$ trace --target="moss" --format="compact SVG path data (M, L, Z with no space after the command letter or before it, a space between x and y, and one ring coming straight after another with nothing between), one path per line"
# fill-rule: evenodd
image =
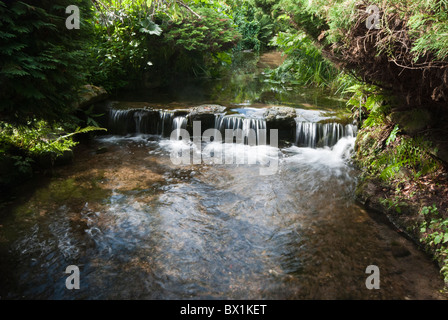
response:
M393 122L398 124L401 129L405 132L412 135L420 132L425 129L430 125L432 121L430 112L428 110L420 109L414 109L405 111L397 112L393 112L390 114L390 118Z
M59 205L69 203L74 201L77 202L81 201L86 202L90 202L99 201L107 197L109 190L100 187L96 180L89 183L83 183L73 178L66 179L53 181L47 186L36 191L34 198L37 203L55 203Z

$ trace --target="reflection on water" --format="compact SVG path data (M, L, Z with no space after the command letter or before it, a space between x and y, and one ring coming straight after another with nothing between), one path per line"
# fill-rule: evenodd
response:
M227 106L232 105L236 107L241 106L250 106L258 108L268 105L280 105L304 108L319 108L325 110L333 110L345 106L345 101L341 101L340 98L321 88L307 88L303 86L271 80L264 72L267 65L258 63L254 53L250 52L234 53L231 69L223 73L220 78L183 79L183 78L173 79L169 86L154 88L145 88L137 91L133 90L129 92L120 92L116 98L122 101L139 102L143 101L152 106L164 105L166 107L181 107L194 106L206 103L215 103ZM275 60L274 64L282 62L281 53L277 53Z
M73 167L57 168L54 177L36 189L34 193L3 209L1 248L1 298L64 299L228 299L367 299L442 298L438 290L442 285L436 269L423 254L389 227L375 220L352 200L357 177L347 160L355 138L343 138L332 148L314 149L293 147L277 150L279 157L278 171L273 175L260 176L258 165L238 164L211 165L206 163L177 166L170 161L171 142L155 136L140 135L125 137L111 136L98 139L94 145L81 151ZM66 290L64 269L69 265L77 265L81 269L80 290ZM381 290L369 290L365 288L366 267L372 264L379 266L381 273ZM235 152L251 152L254 147L241 145ZM394 248L405 250L409 254L396 256ZM99 146L107 148L107 153L94 153ZM207 154L209 145L204 145L203 154Z

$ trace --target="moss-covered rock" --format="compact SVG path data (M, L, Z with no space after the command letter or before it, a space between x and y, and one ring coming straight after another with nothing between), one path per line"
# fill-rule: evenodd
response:
M425 109L410 109L412 110L400 111L395 111L390 114L390 117L393 122L399 125L400 129L407 133L411 135L417 134L431 125L432 119L431 115L429 111Z
M101 87L92 85L91 84L87 84L87 85L82 86L79 92L78 102L76 103L76 107L79 108L83 109L97 102L103 101L107 99L109 95L105 89Z

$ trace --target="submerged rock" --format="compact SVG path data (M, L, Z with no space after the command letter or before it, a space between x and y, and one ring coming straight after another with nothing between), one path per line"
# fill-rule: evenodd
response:
M107 147L103 146L99 147L98 147L95 152L97 154L102 154L107 152L110 150Z

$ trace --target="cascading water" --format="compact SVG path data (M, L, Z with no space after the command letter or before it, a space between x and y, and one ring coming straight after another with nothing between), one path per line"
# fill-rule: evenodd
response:
M185 120L178 119L174 122L175 117L173 111L165 110L135 109L111 109L109 112L108 129L111 134L125 135L130 134L155 134L164 137L169 137L172 130L176 129L181 124L184 129L186 126L186 121L185 117L181 117ZM182 124L177 123L180 121Z
M356 126L350 124L344 125L337 123L326 123L304 122L296 119L296 126L295 145L301 147L308 147L312 148L321 147L332 147L343 137L356 137Z
M443 280L433 262L412 243L378 219L378 214L371 215L354 200L358 173L348 161L355 142L356 126L318 122L331 121L327 111L297 109L292 111L265 113L272 105L261 103L252 106L252 95L269 100L274 99L283 105L296 106L311 100L322 106L330 101L327 110L334 108L333 100L297 86L274 85L259 74L249 77L256 82L247 82L247 67L242 74L233 70L237 81L226 77L216 86L197 87L197 82L177 83L173 96L158 95L158 90L151 91L151 104L188 105L195 102L179 98L181 91L195 96L193 101L216 99L230 105L241 99L249 101L225 115L226 108L203 107L197 110L158 110L147 108L147 104L107 104L115 107L108 114L108 136L98 136L78 151L72 165L52 168L53 174L14 191L15 198L0 203L0 299L154 300L168 318L180 314L181 309L156 302L161 300L300 300L446 299ZM227 143L198 139L200 143L183 141L174 141L182 129L192 130L190 121L201 120L201 133L210 128L219 129L224 140L226 129L235 130L259 144ZM370 290L367 285L373 275L366 274L366 267L376 265L381 271L381 290ZM296 144L273 145L271 135L264 146L262 132L274 129L284 132L277 137ZM68 266L80 267L79 289L72 290L67 287L74 278L66 271ZM175 163L172 156L179 150L187 155L181 163ZM250 304L236 311L261 311ZM216 88L221 88L230 96L221 100ZM240 64L252 69L257 58ZM267 302L266 311L277 313ZM235 89L245 91L241 98ZM141 97L132 93L132 101ZM103 147L107 152L95 152Z
M356 184L355 173L347 161L354 146L356 127L334 123L297 122L296 136L292 133L290 139L296 146L251 145L240 139L239 143L223 143L216 141L202 141L201 145L179 141L181 129L186 129L188 116L183 112L139 109L110 111L109 128L112 136L97 137L92 148L82 153L72 167L56 168L58 174L17 206L17 212L0 222L5 240L2 244L12 253L0 258L0 267L7 281L0 281L0 296L11 299L33 298L38 299L181 299L187 298L210 299L338 299L345 298L360 299L416 297L433 298L439 288L436 282L438 270L429 269L434 265L417 254L411 245L404 246L412 253L403 260L395 259L391 245L403 243L400 235L378 223L352 200ZM207 124L223 133L227 129L234 130L260 144L264 130L272 125L261 118L219 114ZM381 287L381 292L365 289L365 268L372 263L389 269L381 275L381 283L398 285ZM81 267L80 290L67 290L64 274L68 264ZM421 270L425 270L427 282L419 282L419 286L408 285L410 278L423 279ZM187 155L185 163L174 163L172 155L180 152ZM92 151L105 144L108 152L98 154ZM147 133L158 134L163 139L148 139ZM5 216L0 206L0 217Z
M137 110L139 111L134 112L134 117L135 123L136 133L147 133L149 129L148 126L148 120L147 122L148 113L142 110Z
M215 129L219 130L224 138L225 130L230 128L236 136L236 141L246 144L257 145L262 145L266 144L266 122L264 119L254 118L245 118L236 116L228 115L215 115Z
M108 130L113 134L126 134L128 129L130 120L129 116L130 114L129 110L114 109L110 109L109 112Z
M159 111L148 109L113 109L113 108L109 110L108 119L108 124L107 124L109 133L114 134L120 135L135 134L157 134L157 127L159 122L157 118Z
M186 129L187 124L187 120L186 117L182 116L178 116L174 118L173 117L171 129L175 132L176 140L180 140L181 136L181 129Z
M165 136L169 135L169 132L168 132L171 128L172 121L173 117L173 113L169 111L165 111L161 110L160 112L159 110L159 120L157 126L157 134L162 135L160 136Z
M180 116L175 114L172 110L120 109L111 109L109 113L109 132L113 134L125 135L128 134L155 134L165 137L170 137L172 132L175 131L174 137L179 141L181 134L181 129L187 129L187 116ZM322 123L302 121L296 118L296 126L295 137L290 137L296 146L313 148L320 147L333 147L342 137L355 137L357 129L356 126L350 124L344 125L337 123ZM237 115L215 114L214 128L220 132L222 141L225 141L225 131L231 129L233 135L231 138L233 142L249 145L267 145L267 124L265 119L261 118L251 118Z

